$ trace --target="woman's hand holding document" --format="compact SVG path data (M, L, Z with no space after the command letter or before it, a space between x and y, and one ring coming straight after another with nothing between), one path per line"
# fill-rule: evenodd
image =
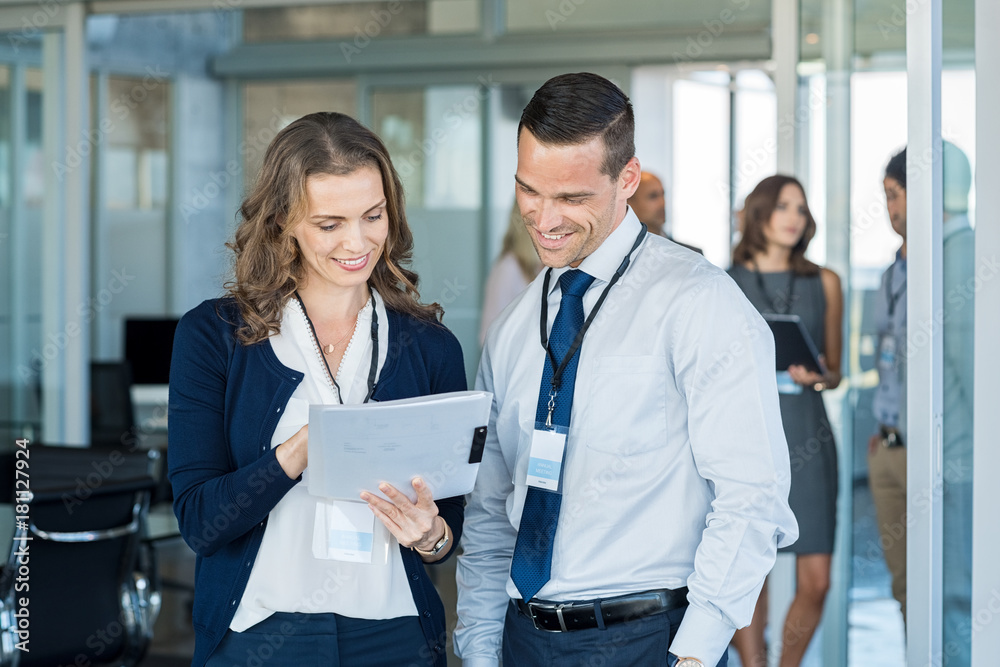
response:
M363 492L391 499L380 488L388 483L413 503L420 502L411 482L419 477L426 486L431 498L440 498L464 495L472 490L479 467L493 395L487 392L465 391L363 405L310 405L308 454L309 468L308 489L311 494L329 498L357 501Z

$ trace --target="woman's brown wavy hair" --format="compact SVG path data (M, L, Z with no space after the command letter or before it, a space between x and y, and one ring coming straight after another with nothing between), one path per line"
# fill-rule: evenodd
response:
M305 277L305 268L292 230L305 218L308 206L306 184L309 177L320 174L343 176L367 167L375 168L381 175L386 201L388 233L383 252L368 282L382 297L387 308L428 321L439 321L444 311L438 303L426 305L419 302L418 275L408 268L412 256L413 238L405 216L403 188L384 145L374 133L355 120L338 112L312 113L293 122L278 133L267 149L259 175L240 209L241 220L232 243L227 244L235 253L235 279L225 285L244 318L236 337L244 346L256 343L279 331L283 307Z
M770 222L771 217L777 205L781 190L787 185L794 185L799 188L805 200L805 191L801 183L794 177L783 175L776 175L763 179L746 198L742 216L742 234L739 242L733 252L733 265L753 262L757 254L766 252L767 242L764 229ZM817 229L815 221L806 201L805 207L806 226L802 236L792 250L789 261L791 270L798 275L816 275L820 270L819 266L805 258L805 252Z

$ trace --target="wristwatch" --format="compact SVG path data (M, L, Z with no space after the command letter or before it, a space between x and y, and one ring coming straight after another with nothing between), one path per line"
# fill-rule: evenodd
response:
M697 659L692 657L679 657L677 662L675 663L674 667L705 667L704 663Z
M445 529L443 537L436 543L432 549L428 551L424 551L414 547L413 548L418 554L424 557L430 557L438 555L448 544L450 540L449 530L447 525L445 522Z

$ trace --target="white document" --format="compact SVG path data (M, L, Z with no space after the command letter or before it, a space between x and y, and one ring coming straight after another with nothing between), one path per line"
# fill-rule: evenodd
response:
M435 499L463 495L472 491L482 455L473 456L473 441L483 442L492 402L492 394L487 392L465 391L402 400L358 405L311 405L309 414L308 465L308 489L311 495L356 501L364 490L384 497L377 487L381 482L388 482L415 502L417 494L410 483L418 475L427 484Z
M559 484L567 434L535 429L533 434L526 481L527 485L551 491L559 491Z

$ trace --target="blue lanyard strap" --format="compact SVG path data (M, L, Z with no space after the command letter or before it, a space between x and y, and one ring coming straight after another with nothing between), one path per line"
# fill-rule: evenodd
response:
M897 303L905 291L906 287L906 277L904 276L903 281L898 290L894 294L892 291L892 285L894 278L895 270L897 262L895 260L890 267L889 275L886 284L886 295L888 307L888 312L890 323L895 313Z

